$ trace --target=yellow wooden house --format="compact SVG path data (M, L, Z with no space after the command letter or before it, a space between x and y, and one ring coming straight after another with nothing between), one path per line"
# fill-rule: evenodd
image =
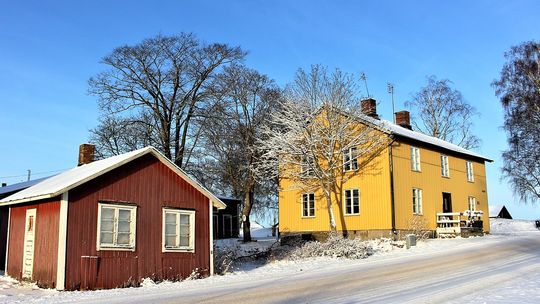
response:
M349 236L367 238L401 236L414 230L425 229L434 233L459 232L461 227L471 226L471 221L481 225L484 232L489 232L489 213L485 166L485 162L493 162L489 158L434 137L412 130L408 111L396 112L396 123L378 119L375 108L376 102L372 99L362 100L362 109L367 109L372 112L365 112L358 117L360 123L365 120L366 124L378 127L384 135L389 137L389 143L371 162L376 165L361 168L348 164L349 176L343 187L341 206L337 206L338 202L334 202L333 210L340 211L335 215L337 230ZM281 177L279 184L279 230L282 236L304 234L310 234L316 237L329 231L329 215L326 202L320 189L307 192L295 186L295 181Z

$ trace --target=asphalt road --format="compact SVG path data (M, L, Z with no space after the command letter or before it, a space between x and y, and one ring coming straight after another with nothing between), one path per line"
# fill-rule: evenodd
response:
M179 294L163 294L158 297L159 302L176 303L403 303L407 302L422 303L462 302L477 292L502 284L508 281L540 270L540 239L535 236L508 238L509 239L489 247L481 246L446 251L433 254L418 255L373 263L361 264L333 270L313 271L287 277L276 277L261 281L210 287L203 292L199 291L192 293L186 291ZM149 301L152 296L148 296L137 300Z

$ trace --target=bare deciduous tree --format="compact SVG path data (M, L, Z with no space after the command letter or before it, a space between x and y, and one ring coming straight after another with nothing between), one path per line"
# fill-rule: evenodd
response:
M508 149L502 153L504 161L502 169L504 175L510 182L515 193L525 201L534 202L540 200L540 73L540 42L529 41L513 47L504 55L507 60L501 71L500 79L496 80L492 84L501 100L505 113L504 127L508 137Z
M333 204L337 203L343 225L342 188L348 178L344 166L356 157L359 170L364 170L375 156L389 143L389 138L381 134L374 124L370 124L370 119L362 114L360 109L357 85L352 75L344 73L339 70L329 73L326 68L314 64L310 71L298 70L294 82L286 88L285 97L277 111L272 116L273 124L264 128L264 140L258 141L266 152L259 160L262 164L258 169L271 171L281 179L289 179L297 190L310 191L322 190L328 212L330 230L335 232L337 228ZM349 151L355 149L353 158L344 158L343 151Z
M414 94L411 101L407 101L406 106L410 109L413 114L413 119L412 123L415 129L426 134L448 141L467 149L471 149L478 148L480 144L480 139L471 133L471 128L474 117L479 115L474 107L467 103L459 91L450 87L452 83L450 80L439 80L434 76L428 76L426 86L421 88L420 91Z
M151 136L141 140L145 142L151 142L169 158L181 167L185 166L199 131L192 129L192 121L200 117L200 109L204 108L209 84L221 67L242 60L245 54L239 47L231 47L225 44L204 44L193 35L183 33L175 36L158 36L144 40L140 43L132 46L124 46L117 48L109 55L103 58L102 62L110 68L106 71L102 72L89 80L89 93L98 97L103 117L100 125L91 131L97 139L97 149L104 155L125 152L132 149L131 145L121 145L127 141L115 138L116 132L109 133L105 129L110 127L106 122L117 121L127 122L137 130L150 128L150 132L130 134L124 133L122 137ZM101 145L113 142L118 145ZM104 139L105 135L113 137ZM132 130L128 128L125 132Z
M257 140L263 140L261 130L268 121L281 95L281 91L274 82L264 75L240 65L231 65L218 75L212 85L212 95L216 102L209 110L202 133L202 139L204 143L202 147L202 162L214 165L207 172L220 179L219 187L236 197L243 197L242 217L244 241L251 241L250 226L250 216L253 210L261 215L276 203L276 187L274 181L267 179L256 180L254 173L258 164L256 160L262 152Z

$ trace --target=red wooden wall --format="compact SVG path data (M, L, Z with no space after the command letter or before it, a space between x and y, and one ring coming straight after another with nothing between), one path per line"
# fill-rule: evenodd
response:
M152 155L146 155L70 191L69 195L66 276L66 289L77 289L110 288L127 285L131 282L137 282L146 277L152 277L158 279L174 279L186 277L196 268L208 273L210 248L209 243L209 199L177 175ZM125 201L137 204L136 243L136 251L96 251L98 201L100 200L111 201ZM196 210L195 253L162 253L162 210L164 206Z
M18 279L22 279L23 249L26 215L26 210L36 208L35 246L33 270L33 280L37 282L38 286L51 288L55 287L56 281L58 242L60 197L44 200L30 204L18 205L11 207L11 211L9 229L9 240L8 257L7 274Z

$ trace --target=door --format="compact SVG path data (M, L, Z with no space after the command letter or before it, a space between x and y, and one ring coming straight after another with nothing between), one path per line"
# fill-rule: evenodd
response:
M443 213L450 213L452 212L452 208L451 195L452 194L443 192Z
M22 278L32 280L34 256L35 242L36 210L37 209L28 209L26 212L25 230L24 241L23 264L22 271Z

